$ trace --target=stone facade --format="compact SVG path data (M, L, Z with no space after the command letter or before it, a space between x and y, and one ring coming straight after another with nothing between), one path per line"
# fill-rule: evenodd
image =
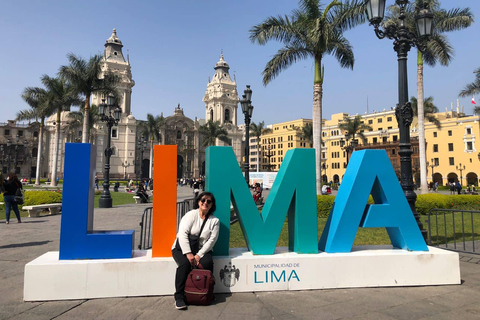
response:
M237 90L237 86L235 81L231 79L229 72L229 66L222 54L219 60L214 67L215 71L213 79L209 81L203 101L205 104L205 117L206 121L218 122L228 131L228 135L232 142L232 147L238 162L242 163L242 142L243 132L237 127L237 112L239 100ZM217 139L216 145L220 146L225 145L225 143Z
M114 28L111 35L106 41L102 64L102 72L112 72L119 76L120 82L117 87L121 98L119 103L122 113L118 125L113 127L111 137L110 180L148 178L150 174L151 148L155 143L177 145L178 151L177 178L190 177L199 178L205 174L205 149L202 145L202 138L197 129L207 121L200 119L193 119L186 117L179 104L171 116L165 117L165 123L160 133L162 138L160 142L145 141L140 123L144 120L137 120L132 113L131 97L134 84L129 57L125 58L122 51L123 45ZM238 97L236 84L230 77L228 64L223 60L223 53L216 65L213 80L209 81L204 99L207 120L219 121L228 131L238 162L242 159L242 132L237 125L237 117ZM0 125L0 151L2 172L16 171L20 178L29 177L34 178L36 170L39 123L21 124L11 121ZM71 128L70 124L69 112L62 112L60 121L59 154L57 164L53 163L56 115L52 116L46 120L43 138L44 146L41 158L40 178L51 178L52 166L57 165L57 177L63 179L65 143L81 142L82 127ZM90 142L97 147L96 173L99 178L103 178L107 137L107 127L104 122L99 121L91 129ZM92 94L92 105L100 105L105 97L99 94ZM219 140L217 145L224 145Z

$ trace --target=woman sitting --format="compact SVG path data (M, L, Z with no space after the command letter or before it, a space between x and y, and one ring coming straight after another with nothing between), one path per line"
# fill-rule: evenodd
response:
M202 268L213 272L213 265L212 250L218 238L220 222L218 218L212 215L216 209L215 199L212 193L208 192L202 192L196 199L194 207L198 207L186 213L180 222L176 239L172 247L172 255L177 265L175 280L175 307L179 310L186 308L184 291L186 281L192 267L201 265ZM198 236L198 248L191 247L190 236Z
M139 184L137 189L136 192L136 196L139 196L141 200L141 203L148 203L148 199L149 197L143 185L144 184Z
M260 198L262 194L262 190L259 183L256 183L254 188L253 197L254 200L256 204L257 202Z

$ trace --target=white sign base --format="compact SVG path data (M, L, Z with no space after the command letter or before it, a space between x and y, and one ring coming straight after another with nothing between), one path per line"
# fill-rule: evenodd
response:
M219 293L285 290L298 290L363 287L436 285L460 284L460 269L458 253L430 247L428 252L411 252L395 249L390 246L355 247L351 253L339 253L299 254L288 252L286 248L278 248L274 255L263 256L253 255L244 248L230 249L230 256L216 257L214 275L216 279L215 291ZM174 279L176 265L172 258L151 258L151 250L143 251L137 250L132 259L86 260L59 260L58 252L48 252L25 265L24 301L35 301L79 299L136 296L171 295L174 291Z

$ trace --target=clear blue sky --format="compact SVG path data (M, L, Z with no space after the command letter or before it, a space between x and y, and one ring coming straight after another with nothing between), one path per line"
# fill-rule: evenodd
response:
M16 112L29 106L19 97L26 86L41 86L39 79L42 74L55 75L61 65L67 64L66 54L71 52L85 58L103 52L105 40L110 37L113 27L124 46L124 56L129 52L135 86L132 95L132 112L137 119L145 119L147 113L171 115L179 102L187 117L205 118L205 108L202 101L208 80L214 73L214 67L223 48L225 60L229 63L231 76L236 75L239 94L243 92L246 84L251 85L253 92L252 100L255 107L252 122L264 121L268 124L312 116L313 78L313 60L300 61L282 73L267 86L263 86L261 73L270 57L282 46L274 41L265 46L254 45L248 39L249 29L271 15L289 14L299 4L293 0L195 1L191 0L173 1L71 1L59 0L33 1L18 0L3 2L0 14L0 29L3 47L0 53L0 122L15 118ZM397 63L392 41L377 39L371 26L366 24L346 33L353 46L356 60L354 70L342 69L333 57L326 57L323 108L324 119L337 112L365 114L368 98L370 111L394 108L397 102ZM442 112L453 102L455 107L459 91L474 79L473 71L480 66L478 36L480 28L478 22L468 29L447 34L455 50L454 60L449 67L425 67L425 96L433 96L435 104ZM447 8L454 6L470 7L478 20L480 19L480 0L442 0L442 7ZM416 48L409 53L409 96L416 95ZM470 97L459 99L466 113L471 113L472 105ZM244 123L241 115L237 124Z

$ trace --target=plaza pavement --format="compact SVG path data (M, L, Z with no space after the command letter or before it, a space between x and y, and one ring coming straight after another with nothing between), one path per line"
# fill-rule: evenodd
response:
M343 289L282 292L266 292L218 294L214 304L207 307L190 306L186 311L175 311L172 296L166 296L39 302L23 302L23 281L25 264L48 251L58 251L61 215L24 218L24 223L18 224L13 221L8 226L0 220L0 319L116 319L272 319L458 319L480 319L480 256L462 254L460 258L462 285L448 286ZM107 209L95 209L95 229L135 229L137 246L140 232L139 224L142 211L150 204L130 204ZM179 200L191 197L193 191L187 187L179 187L178 196Z

